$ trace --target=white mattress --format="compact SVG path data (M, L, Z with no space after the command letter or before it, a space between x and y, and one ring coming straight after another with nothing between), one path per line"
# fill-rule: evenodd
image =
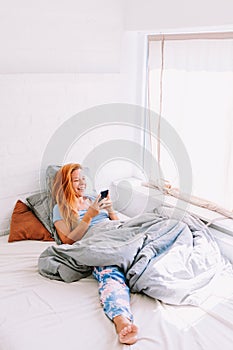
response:
M204 303L201 308L185 306L180 307L163 304L144 295L132 294L131 300L134 317L140 331L138 342L130 347L119 343L115 331L114 325L105 316L99 303L98 295L97 282L91 277L69 284L47 279L38 274L37 267L37 261L40 253L53 242L24 241L11 243L7 242L7 236L0 238L0 350L37 350L42 349L59 350L63 349L76 350L83 349L107 350L112 349L157 350L228 350L232 349L233 341L233 289L232 282L224 279L215 294Z

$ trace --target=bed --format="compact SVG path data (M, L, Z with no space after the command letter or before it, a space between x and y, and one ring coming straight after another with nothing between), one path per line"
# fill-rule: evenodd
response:
M62 350L66 348L70 350L85 349L107 350L112 349L125 349L129 347L118 343L113 324L105 317L99 304L97 285L96 281L91 276L69 284L44 278L38 272L37 264L40 253L54 242L27 241L17 242L9 244L6 236L0 238L0 254L1 258L0 273L1 278L0 289L0 350L32 350L51 349ZM210 298L199 307L185 306L170 306L141 294L132 294L131 299L132 310L135 318L135 322L140 329L138 342L131 346L132 349L148 350L153 349L184 350L188 349L195 350L203 349L208 350L232 350L233 338L233 302L232 281L225 280Z
M0 242L0 350L37 350L41 349L62 350L67 349L71 350L84 349L107 350L111 349L118 350L128 349L137 350L150 350L154 349L167 350L232 350L233 338L233 279L231 275L222 275L217 286L208 298L198 306L182 305L173 305L162 302L141 293L131 293L131 304L136 324L139 328L138 342L133 345L123 345L118 342L114 326L105 316L99 303L97 283L91 275L85 278L69 283L46 278L38 273L38 258L47 248L57 244L53 241L44 241L26 240L9 243L8 236L2 236ZM122 219L126 220L127 216L122 215Z

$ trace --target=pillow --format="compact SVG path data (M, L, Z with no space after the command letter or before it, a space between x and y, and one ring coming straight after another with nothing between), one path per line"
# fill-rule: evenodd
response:
M62 166L56 165L49 165L46 170L46 183L48 195L51 199L52 195L52 188L55 176L57 172L61 167Z
M46 188L48 199L48 205L49 217L49 221L52 235L53 233L53 236L56 232L53 222L53 207L55 204L52 199L52 189L56 173L62 167L58 165L49 165L46 170Z
M53 223L52 216L53 203L52 202L52 195L51 195L54 178L57 172L60 168L62 166L54 165L49 165L46 170L46 189L37 193L26 198L26 200L30 208L33 212L35 215L51 234L53 238L56 233L56 231Z
M50 217L49 202L47 192L43 191L45 192L39 192L30 196L26 198L27 203L35 215L50 233L52 233L52 227L50 219Z
M53 241L53 239L48 231L36 217L34 214L26 204L19 200L18 200L14 208L11 219L10 228L10 232L8 242L18 241L23 240L34 240Z

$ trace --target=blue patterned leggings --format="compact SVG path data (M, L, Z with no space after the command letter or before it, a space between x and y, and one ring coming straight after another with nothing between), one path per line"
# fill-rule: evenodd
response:
M126 279L123 272L116 266L105 266L103 267L94 267L93 274L95 278L99 283L99 289L100 301L104 311L108 318L112 320L116 316L120 315L124 316L133 322L133 317L130 308L130 293L129 288L126 283Z

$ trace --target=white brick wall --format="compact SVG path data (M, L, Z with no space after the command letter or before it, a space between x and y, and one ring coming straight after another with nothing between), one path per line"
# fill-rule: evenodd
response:
M126 61L126 70L122 70L122 64L128 46L122 48L123 34L123 17L124 2L120 0L101 0L97 2L93 0L69 0L49 1L43 0L36 2L29 0L13 0L6 2L0 0L1 15L0 28L1 53L0 58L0 162L1 166L0 179L0 234L8 230L12 210L17 199L24 199L31 193L39 189L39 175L41 158L48 142L58 127L75 114L92 106L115 102L134 102L135 91L130 86L129 75L127 71L132 63Z
M101 104L120 102L128 102L126 75L121 74L14 74L10 75L0 75L0 146L0 162L1 166L0 179L0 232L2 233L8 230L10 217L15 203L17 199L23 199L31 193L39 189L39 173L41 160L45 147L55 131L62 123L80 111Z

